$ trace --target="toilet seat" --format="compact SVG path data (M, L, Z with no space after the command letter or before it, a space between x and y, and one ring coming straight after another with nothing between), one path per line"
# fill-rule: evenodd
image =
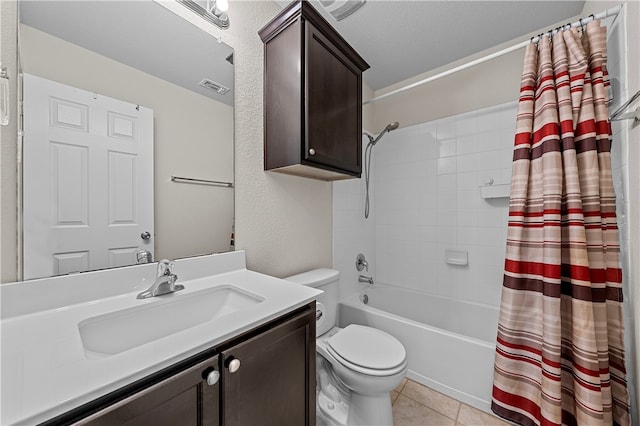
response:
M404 346L394 337L384 331L369 327L352 324L330 337L327 341L326 349L336 360L346 367L354 371L371 376L387 376L396 374L406 368L406 352Z

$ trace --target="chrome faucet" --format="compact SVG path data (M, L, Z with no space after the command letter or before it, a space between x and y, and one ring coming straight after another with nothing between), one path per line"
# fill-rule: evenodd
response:
M155 281L148 289L138 294L137 299L143 299L158 296L179 291L184 289L184 286L180 284L175 284L178 277L170 271L174 263L165 259L158 262L158 266Z
M359 275L358 281L360 282L367 283L371 285L375 284L374 283L374 281L373 277L368 277L363 275Z

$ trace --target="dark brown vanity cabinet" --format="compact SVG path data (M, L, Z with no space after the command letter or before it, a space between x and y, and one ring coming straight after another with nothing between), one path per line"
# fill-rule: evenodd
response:
M109 406L89 417L76 423L76 425L99 426L111 426L115 425L130 426L172 426L176 425L211 426L219 425L220 401L219 368L218 357L214 356L158 383Z
M315 398L316 377L315 372L315 306L314 302L191 358L64 415L44 423L101 426L125 425L130 426L257 426L261 425L286 426L316 426Z
M356 52L307 1L299 1L291 4L258 33L265 45L264 98L264 168L269 170L326 180L335 180L361 176L362 138L362 72L370 67Z
M315 308L313 312L300 315L270 330L241 342L223 351L220 356L223 363L223 425L230 426L265 425L282 426L289 425L294 426L315 425Z

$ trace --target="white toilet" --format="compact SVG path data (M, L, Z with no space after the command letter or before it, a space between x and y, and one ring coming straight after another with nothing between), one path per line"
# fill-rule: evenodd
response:
M372 425L389 426L393 425L392 411L389 393L403 380L407 370L407 361L405 348L397 339L387 333L375 328L352 324L344 328L336 327L336 317L338 302L338 284L339 272L331 269L321 268L286 278L287 280L323 290L324 294L319 296L317 306L316 342L317 354L317 404L318 426L331 425Z

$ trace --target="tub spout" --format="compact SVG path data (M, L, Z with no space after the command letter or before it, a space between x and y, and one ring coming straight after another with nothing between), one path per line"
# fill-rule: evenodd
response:
M359 275L359 279L358 277L359 282L363 282L372 285L374 284L374 280L373 277L368 277L363 275Z

